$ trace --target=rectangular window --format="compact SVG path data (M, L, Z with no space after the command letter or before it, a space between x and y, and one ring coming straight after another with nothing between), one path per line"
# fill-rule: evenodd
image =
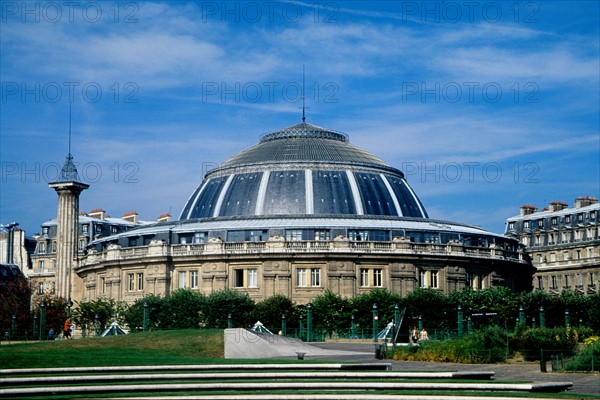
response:
M579 250L576 250L576 260L581 260L581 250L577 249Z
M421 271L420 273L419 286L423 288L427 287L427 272L425 271Z
M565 224L570 224L571 222L571 217L570 215L566 215L564 220Z
M129 273L131 274L128 274L128 290L130 291L134 291L135 289L135 277L133 273Z
M298 268L297 271L297 286L300 287L306 287L307 285L307 269L305 268Z
M513 223L512 221L508 223L508 230L514 230L514 221Z
M234 279L235 279L234 283L235 287L241 288L239 287L244 287L244 270L242 269L237 269L235 270L234 271Z
M592 272L587 273L589 274L589 285L590 287L594 287L594 273Z
M187 286L187 271L179 271L178 276L178 288L186 288Z
M101 294L105 294L106 292L106 279L105 277L101 277L100 280L100 292Z
M569 276L568 275L564 275L564 288L569 288L570 284L569 280Z
M538 288L539 289L543 289L543 278L540 276L537 277L538 285L537 284Z
M247 272L247 279L248 285L246 286L250 288L254 288L258 287L257 270L255 269L248 269Z
M583 214L581 213L577 215L577 222L579 223L583 223Z
M205 243L207 240L208 233L204 232L197 232L194 234L193 243Z
M373 269L373 286L378 287L382 287L383 283L382 274L382 269Z
M314 240L317 241L326 241L330 240L330 231L328 230L315 230L314 233Z
M438 288L438 271L431 271L430 274L430 287L433 288Z
M46 243L44 242L39 242L38 247L38 254L45 254L46 252Z
M544 221L545 220L541 219L539 221L538 219L538 224L537 224L539 229L542 229L544 226Z
M301 230L286 230L285 233L285 240L288 241L299 241L303 240L303 231Z
M137 273L137 290L139 291L143 291L144 287L144 282L143 273Z
M556 226L558 225L558 221L557 217L553 217L551 220L551 222L552 226Z
M556 289L557 287L557 281L556 276L551 276L551 287L552 289Z
M83 225L82 226L82 232L85 234L87 234L89 229L89 225L85 224Z
M556 262L556 253L550 253L550 262Z
M44 282L40 282L38 286L38 294L44 294L45 285Z
M529 229L530 225L530 221L524 221L524 229Z
M44 260L40 260L38 263L38 266L40 270L43 270L45 266L45 262Z
M362 287L366 287L370 286L369 283L369 269L361 269L360 272L360 286Z
M111 229L111 234L117 234L118 230L119 229L115 226L111 226L110 231Z
M85 239L80 239L79 242L79 246L78 246L80 251L83 251L85 248L86 243Z
M320 268L311 268L311 286L314 287L319 287L321 282L321 272Z
M594 249L592 248L588 248L588 258L594 258Z
M199 286L198 281L198 271L190 271L190 287L193 289L198 289Z

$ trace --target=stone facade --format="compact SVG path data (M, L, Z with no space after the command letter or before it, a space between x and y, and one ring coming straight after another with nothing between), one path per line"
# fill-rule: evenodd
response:
M553 202L545 209L538 211L536 207L528 205L522 206L520 215L506 219L506 235L516 238L526 247L536 269L532 284L535 289L544 290L553 294L558 294L564 290L576 290L581 293L592 294L599 290L600 280L600 240L599 235L600 215L600 205L595 197L579 197L572 208L567 207L566 203L558 201Z
M103 298L111 298L131 303L149 293L165 296L180 288L187 288L207 294L225 288L245 292L257 302L279 293L298 303L307 303L328 289L344 297L352 297L376 288L385 288L402 296L420 287L428 287L448 292L466 287L483 288L494 286L508 286L515 290L529 290L532 268L523 251L509 251L491 246L487 248L467 247L460 243L436 244L414 243L403 237L387 242L358 242L339 237L329 241L286 241L280 237L273 237L263 242L227 243L215 238L205 243L168 245L160 240L143 247L122 248L113 244L103 251L91 250L82 264L78 267L75 288L76 298L87 301Z

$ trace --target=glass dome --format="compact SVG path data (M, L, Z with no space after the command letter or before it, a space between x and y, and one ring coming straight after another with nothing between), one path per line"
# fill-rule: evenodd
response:
M180 220L205 218L267 216L323 216L342 215L428 218L425 208L406 181L402 172L389 166L372 154L350 143L346 134L303 122L293 126L263 135L259 143L231 157L219 167L209 172L202 183L194 192L183 209Z

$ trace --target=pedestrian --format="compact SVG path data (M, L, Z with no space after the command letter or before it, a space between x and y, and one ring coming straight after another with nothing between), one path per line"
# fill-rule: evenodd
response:
M411 343L416 343L418 340L419 336L419 332L416 326L413 326L413 328L410 335L410 339Z
M68 339L71 338L71 317L67 318L64 324L63 331L63 335L64 339Z
M430 338L428 338L428 334L424 327L423 327L420 333L419 334L419 341L426 341Z

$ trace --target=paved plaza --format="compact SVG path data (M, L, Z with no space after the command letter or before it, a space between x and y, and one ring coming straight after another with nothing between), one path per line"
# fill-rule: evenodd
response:
M493 379L500 380L546 382L568 381L573 383L572 393L595 395L600 399L600 373L541 373L539 362L524 362L500 364L466 364L410 361L381 360L380 362L392 363L392 371L492 371L496 373ZM327 343L311 343L311 345L324 349L352 352L357 352L353 355L331 355L323 356L306 354L306 360L325 360L352 362L378 362L374 359L375 349L375 344L367 343L355 343L329 342Z

